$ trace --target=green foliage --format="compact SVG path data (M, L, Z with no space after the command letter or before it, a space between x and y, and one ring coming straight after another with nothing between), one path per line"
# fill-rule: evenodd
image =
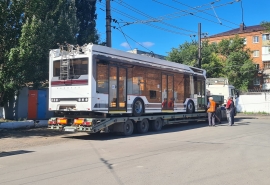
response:
M217 53L218 50L216 45L214 44L210 44L207 42L203 42L202 45L202 49L201 53L202 57L202 68L206 69L207 71L207 77L211 78L218 77L222 76L222 62ZM185 43L181 45L177 48L173 48L172 50L169 54L167 58L167 60L183 64L192 66L196 66L198 61L198 43L194 42L190 43L186 42Z
M97 14L95 13L96 9L96 0L76 0L77 16L78 19L80 23L79 24L80 29L77 37L77 41L79 45L82 45L86 43L91 43L91 42L95 44L99 43L99 35L97 34L96 25Z
M170 61L187 65L195 66L197 62L198 51L197 47L197 43L193 42L192 43L186 42L185 43L181 45L180 44L178 48L173 48L166 59Z
M264 21L260 24L269 32L270 32L270 22Z
M244 39L237 36L231 39L225 39L217 44L209 44L207 40L202 43L202 49L201 53L202 57L202 68L206 69L208 78L212 78L225 77L229 79L230 83L240 90L247 90L249 85L253 81L256 70L255 66L251 58L251 54L249 50L245 48ZM173 48L169 54L167 58L170 61L176 62L192 66L196 66L197 63L198 49L197 43L194 42L190 43L186 42L177 48Z
M16 93L16 89L20 86L21 81L20 76L20 68L17 64L17 62L9 59L9 52L12 48L17 46L21 32L21 28L23 20L23 8L24 6L23 1L17 0L4 0L0 2L0 42L0 106L3 106L8 100L11 97Z
M48 73L49 49L56 48L58 43L63 43L65 42L75 44L78 42L82 44L91 42L96 43L100 41L95 26L95 18L96 20L95 8L96 0L30 0L4 0L0 2L0 62L0 104L3 105L17 92L24 86L30 85L36 88L46 85L48 78Z
M222 56L222 58L225 64L224 69L224 75L228 78L230 83L231 83L238 89L245 91L249 88L248 87L253 80L255 76L256 68L251 58L251 53L249 49L245 49L244 40L243 38L239 38L238 36L235 37L227 40L223 40L218 44L219 48L219 52Z

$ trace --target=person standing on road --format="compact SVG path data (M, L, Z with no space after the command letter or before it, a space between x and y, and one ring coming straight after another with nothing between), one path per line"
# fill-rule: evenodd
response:
M209 102L207 106L208 117L209 125L210 126L215 126L215 115L216 107L216 103L213 99L213 97L209 97Z
M229 97L226 105L226 112L229 123L229 126L232 126L234 123L235 107L233 99L233 97Z

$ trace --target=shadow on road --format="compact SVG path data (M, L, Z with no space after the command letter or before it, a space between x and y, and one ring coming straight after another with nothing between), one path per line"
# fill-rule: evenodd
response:
M0 131L0 139L5 138L19 138L32 137L36 136L41 137L50 137L64 135L68 135L73 133L71 133L60 131L54 130L50 130L46 128L34 128L32 129L22 129L4 130Z
M133 135L127 137L138 137L149 135L163 134L168 133L185 131L193 129L197 129L205 127L208 127L208 123L206 122L191 122L189 123L180 124L168 125L164 126L161 131L157 132L150 131L146 133L142 134L140 134L135 131L135 133L133 133ZM73 139L90 140L101 140L99 141L106 140L112 140L117 139L126 138L126 137L116 133L98 133L100 134L95 133L95 134L84 135L76 136L65 136L65 138ZM243 122L245 118L235 118L235 122L236 124L232 126L242 126L247 125L251 122ZM227 121L222 121L221 124L216 124L217 128L219 126L227 126Z
M24 129L4 130L0 131L0 139L3 138L15 138L36 137L34 136L41 137L47 137L62 136L66 138L76 139L97 140L102 140L117 139L125 137L114 133L111 133L107 134L107 133L86 135L76 136L70 136L75 133L72 133L55 130L50 130L46 128L34 128L30 129ZM208 126L208 122L189 122L191 123L186 123L171 125L164 126L161 131L157 132L149 132L145 134L140 134L136 133L128 137L138 137L146 135L161 134L172 132L176 132L188 130L192 129L196 129ZM245 119L258 119L256 118L244 117L240 116L242 117L236 117L235 119L236 125L241 126L248 125L249 122L245 122ZM227 121L222 121L222 125L219 126L221 126L227 123Z

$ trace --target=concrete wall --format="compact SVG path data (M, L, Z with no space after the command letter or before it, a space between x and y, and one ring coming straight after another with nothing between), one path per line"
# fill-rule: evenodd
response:
M270 94L269 92L263 93L265 92L259 92L255 93L251 93L241 94L238 99L236 103L238 112L263 112L270 113Z

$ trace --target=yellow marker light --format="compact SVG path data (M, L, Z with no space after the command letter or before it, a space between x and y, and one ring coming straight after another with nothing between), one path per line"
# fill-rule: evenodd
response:
M67 124L67 119L65 118L57 118L57 123L60 124Z
M82 118L77 118L79 119L74 119L74 124L78 125L82 125L84 123L84 119Z

